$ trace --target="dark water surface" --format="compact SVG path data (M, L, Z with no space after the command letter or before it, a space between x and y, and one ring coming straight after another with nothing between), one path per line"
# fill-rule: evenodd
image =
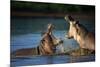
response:
M65 34L66 34L69 28L69 24L62 18L38 18L32 17L34 18L12 18L11 21L11 42L10 40L11 52L12 52L19 49L26 48L30 48L34 47L33 48L39 45L41 38L41 33L42 31L46 31L47 25L49 23L51 23L55 25L55 31L54 29L53 34L58 38L62 38L60 39L64 40L64 45L63 43L64 50L65 52L75 49L79 48L79 47L76 41L72 39L69 39L65 38ZM65 55L60 55L56 56L31 56L27 57L15 58L11 59L11 66L20 66L31 65L44 64L48 64L63 63L76 62L80 62L93 61L95 60L95 56L93 55L89 56L73 57ZM84 25L89 31L94 32L95 32L95 21L91 19L92 20L83 19L79 19L80 23ZM55 52L59 53L63 52L62 51L60 47L62 46L57 46L57 51Z

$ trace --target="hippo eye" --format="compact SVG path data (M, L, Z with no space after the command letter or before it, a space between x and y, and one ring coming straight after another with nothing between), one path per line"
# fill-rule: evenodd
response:
M41 40L42 44L45 40L43 40L45 39Z

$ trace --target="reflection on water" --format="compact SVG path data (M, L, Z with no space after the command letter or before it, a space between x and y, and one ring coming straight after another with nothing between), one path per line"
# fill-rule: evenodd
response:
M19 49L26 48L30 48L38 46L40 42L41 38L41 32L46 30L47 24L49 23L53 23L55 26L55 30L53 31L54 35L58 38L62 38L60 39L64 40L64 45L63 43L64 50L65 52L78 48L78 45L76 41L72 39L69 39L65 38L65 33L66 35L69 27L69 24L67 23L66 22L63 18L12 18L11 21L11 52L12 52ZM13 65L15 66L30 65L45 64L63 63L76 62L90 61L94 61L95 60L95 56L86 56L76 57L72 57L65 55L61 55L57 56L38 56L24 57L11 59L11 63L12 67ZM85 25L86 28L90 31L95 32L95 24L93 20L84 20L82 19L80 20L81 24ZM61 46L57 46L57 51L55 52L60 53L61 53Z
M72 57L65 55L61 55L63 56L59 55L57 56L37 56L23 57L11 59L11 66L19 66L32 65L38 65L42 64L40 65L45 64L54 64L67 63L81 62L94 61L95 59L95 57L93 55L89 56L84 56L76 57Z

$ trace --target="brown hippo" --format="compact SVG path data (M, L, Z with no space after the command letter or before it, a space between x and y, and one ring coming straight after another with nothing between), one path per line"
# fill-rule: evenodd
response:
M52 31L54 27L52 24L48 24L47 29L47 30L42 36L42 40L40 41L40 45L34 48L32 48L20 49L12 53L12 56L18 57L21 56L26 56L39 55L51 55L55 53L55 50L56 46L62 43L62 40L59 39L55 37L54 36L52 33Z
M73 18L70 16L65 16L65 20L68 21L68 22L70 25L68 33L67 32L66 37L70 39L71 38L75 39L78 43L80 47L80 48L85 49L86 49L90 50L95 51L95 37L94 33L88 31L83 25L78 22L80 21L77 21Z

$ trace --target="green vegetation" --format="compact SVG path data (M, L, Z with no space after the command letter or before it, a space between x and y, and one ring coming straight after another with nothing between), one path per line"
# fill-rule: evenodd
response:
M22 11L27 12L39 12L52 13L61 13L74 12L83 13L83 12L85 13L90 12L88 13L92 12L95 12L95 7L93 6L88 6L76 5L62 4L48 3L32 2L28 2L20 1L11 1L11 11L20 11L24 12Z

